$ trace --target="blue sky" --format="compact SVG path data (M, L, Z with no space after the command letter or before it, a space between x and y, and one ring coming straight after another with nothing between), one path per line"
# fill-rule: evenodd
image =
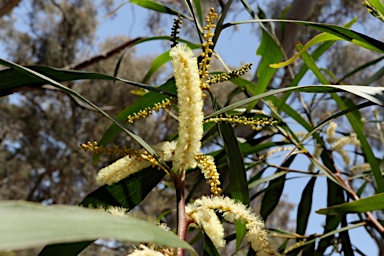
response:
M255 35L250 24L237 27L236 32L234 27L224 30L218 43L215 48L227 65L238 67L242 64L252 62L256 67L260 59L255 53L259 43L259 36ZM100 18L100 25L97 31L97 42L102 42L105 38L117 36L127 36L131 38L148 36L148 29L145 28L146 19L151 13L151 12L130 4L126 4L117 11L115 18ZM350 231L353 244L357 245L359 249L363 251L368 255L377 255L378 253L376 246L363 228L360 228ZM301 176L300 178L288 180L284 192L289 200L297 205L300 200L303 189L309 179L307 177ZM325 178L319 178L316 183L312 211L326 206L326 183ZM159 42L155 42L145 43L138 46L136 51L140 54L146 55L151 54L156 55L165 51L163 41ZM322 225L325 223L325 217L317 214L313 212L310 217L310 224L307 229L307 234L318 233L323 233ZM299 161L296 160L292 168L300 170L305 170L309 163L303 156ZM246 20L251 17L245 12L237 15L237 20ZM275 160L276 164L280 164L283 158L281 157ZM308 78L303 80L302 84L310 84ZM292 214L292 219L296 218L296 209ZM301 127L297 126L297 131L305 131ZM170 26L172 21L174 17L169 16ZM2 52L0 46L0 57L5 57ZM288 177L298 177L298 175L291 175ZM121 0L115 2L121 3L126 2ZM23 10L18 10L19 14ZM165 31L170 31L170 29L165 29ZM292 226L296 225L293 221ZM181 32L181 37L183 36L183 32ZM97 54L96 48L94 53Z

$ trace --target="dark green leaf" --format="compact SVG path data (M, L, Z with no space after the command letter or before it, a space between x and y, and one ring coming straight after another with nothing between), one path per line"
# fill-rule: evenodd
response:
M339 233L341 234L339 235L341 240L342 250L345 256L354 256L354 253L352 247L351 241L348 230L344 231ZM348 225L347 220L345 215L344 214L342 221L342 227L347 227Z
M320 31L329 33L342 39L356 44L368 49L382 53L384 53L384 43L368 36L352 30L339 26L331 24L327 24L314 22L301 21L287 20L266 19L262 20L251 20L235 22L226 23L223 27L225 28L230 26L250 23L271 22L281 22L294 23L300 25L307 26L316 29Z
M158 90L156 87L149 86L144 84L131 81L97 73L86 72L82 71L66 70L52 68L48 67L40 66L29 66L25 69L28 70L33 71L41 75L51 79L57 82L91 79L104 80L119 81L141 88L160 93L169 94L167 95L175 96L174 94L170 94L165 91ZM24 72L19 69L12 68L0 71L0 96L2 96L10 94L21 89L39 87L46 84L50 84L50 82L39 77L28 74L28 72ZM0 59L0 64L10 67L10 62Z
M260 215L264 221L267 221L268 216L270 215L277 205L280 200L284 187L286 179L286 175L285 174L283 175L270 181L268 187L265 192L264 196L262 200L260 211ZM282 167L289 167L291 163L292 163L296 156L297 155L291 155L282 165ZM277 169L276 174L283 170Z
M228 177L230 182L228 186L225 190L225 192L230 194L232 198L240 201L245 205L249 205L250 200L249 197L248 185L246 175L246 171L244 167L244 163L243 159L235 133L233 127L229 124L224 123L220 124L221 123L217 124L219 131L220 136L223 141L225 146L224 145L228 167L227 170ZM237 244L238 249L243 238L245 234L246 229L245 224L237 221L236 224ZM221 105L213 94L211 94L215 110L221 109Z
M219 256L219 254L216 249L216 248L210 238L205 234L204 235L204 249L203 256Z
M316 175L309 180L309 181L303 191L301 199L298 207L297 214L297 218L296 233L301 235L305 235L305 232L308 224L309 216L311 212L313 195L313 192L316 179Z

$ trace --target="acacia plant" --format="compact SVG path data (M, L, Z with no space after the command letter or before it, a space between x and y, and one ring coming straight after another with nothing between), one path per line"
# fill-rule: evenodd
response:
M47 244L39 255L76 255L98 238L141 243L128 255L184 255L186 248L191 255L196 255L193 242L204 240L204 255L218 255L225 252L227 242L236 240L235 251L247 250L250 255L321 255L328 249L348 255L361 251L350 239L349 230L362 227L375 239L384 238L383 216L384 188L380 153L370 145L369 140L377 140L384 145L382 107L384 103L384 86L373 86L383 75L382 68L360 85L347 85L342 82L353 74L372 66L381 61L384 57L372 60L340 78L328 70L321 70L315 61L337 41L344 41L380 54L384 54L384 43L366 35L351 30L354 20L344 26L301 21L260 19L245 0L240 1L251 16L252 20L223 23L233 1L220 2L222 12L216 13L212 7L204 20L199 1L185 1L190 12L186 14L150 0L132 2L156 11L176 15L171 35L143 40L171 40L171 50L154 61L153 70L170 61L173 69L173 77L163 84L156 87L103 74L36 66L23 66L4 60L0 62L6 69L0 71L0 94L4 95L23 87L38 87L47 84L65 92L93 108L113 122L99 142L80 143L79 149L94 153L94 163L100 158L114 156L119 159L98 171L96 182L100 187L86 196L80 203L81 207L57 205L48 207L33 203L8 201L0 203L1 242L0 250L13 250ZM234 71L212 72L210 64L214 58L220 59L215 47L222 31L230 26L256 22L262 29L262 40L256 53L263 57L257 69L257 84L242 77L252 67L248 63ZM81 79L93 79L117 81L136 86L142 90L143 95L114 118L88 99L60 83ZM293 173L310 178L299 201L295 230L268 229L268 218L279 203L288 175ZM163 220L165 214L152 224L126 214L141 202L150 192L159 186L175 194L176 227L174 231ZM129 128L132 124L155 113L159 115L171 115L178 123L177 132L164 141L151 146ZM266 26L271 22L292 23L322 32L305 44L296 43L297 52L291 59L286 56L274 32L274 26ZM326 216L323 234L305 234L310 218L315 181L321 178L326 179L327 207L315 212ZM328 95L327 101L337 105L336 112L316 119L308 107L306 101L315 106L326 100L316 95ZM276 69L287 67L291 76L289 87L269 90L268 85L276 78ZM238 87L229 95L226 104L220 103L213 90L223 81L230 81ZM182 22L194 22L200 43L193 43L179 37ZM107 144L122 130L138 143L139 149ZM384 7L381 1L363 1L369 12L383 21ZM304 116L287 102L294 92L299 93ZM297 85L309 70L318 79L319 85ZM237 138L235 131L239 126L249 126L253 132L245 138ZM370 138L364 126L375 121L378 136ZM372 119L367 121L361 118L363 109L375 109ZM280 164L272 161L272 155L287 150L285 157ZM251 202L262 195L260 210L256 215ZM308 160L308 165L300 164L299 170L290 166L304 158ZM289 65L300 59L303 63L298 72ZM335 121L343 119L349 130L341 129ZM232 102L236 94L241 94L243 99ZM196 56L192 49L201 49L200 55ZM304 133L297 132L297 125L305 129ZM186 236L190 233L196 235L192 240ZM266 170L271 168L276 171L270 175Z

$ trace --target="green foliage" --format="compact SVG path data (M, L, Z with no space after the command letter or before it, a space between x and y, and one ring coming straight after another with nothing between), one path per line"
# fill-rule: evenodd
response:
M351 255L358 250L351 241L348 231L364 226L367 231L380 239L384 237L384 230L379 216L383 215L384 187L383 168L380 164L384 142L382 136L372 137L373 132L368 132L368 126L374 123L376 133L383 133L383 115L367 115L363 110L384 107L384 87L380 83L384 74L382 67L355 84L348 84L349 78L378 65L383 59L384 43L367 35L350 29L355 19L343 26L305 21L261 19L246 1L241 2L245 10L252 16L252 20L225 23L232 7L232 0L222 4L214 34L205 36L204 1L186 1L187 12L153 1L131 1L130 2L155 12L181 16L193 23L200 38L213 43L207 48L183 39L178 40L193 49L209 49L199 60L204 59L209 63L213 58L215 44L220 42L221 33L232 26L253 23L261 26L261 41L255 53L262 57L253 79L237 77L231 80L235 88L227 97L225 105L217 98L215 84L207 93L204 120L214 117L237 115L246 118L272 118L278 122L272 127L265 127L260 131L244 132L238 124L222 123L204 125L201 153L212 156L220 176L223 194L247 206L260 205L259 214L269 228L280 207L284 202L283 191L295 173L309 178L298 204L295 232L278 227L271 232L285 241L279 240L282 253L289 255L320 255L341 244L340 254ZM47 84L69 95L111 121L109 128L105 128L98 145L105 147L123 132L145 150L141 157L151 162L152 166L135 173L110 186L105 185L89 193L79 204L83 207L63 206L44 206L23 202L0 202L1 250L12 250L47 244L39 255L76 255L98 238L113 238L119 241L154 243L175 248L187 248L192 255L196 252L185 240L188 225L195 221L204 233L204 255L218 255L222 252L217 249L208 229L203 229L189 212L187 223L183 211L185 205L208 193L205 178L212 185L212 177L204 177L196 172L201 166L184 170L172 170L173 159L167 160L143 138L142 131L134 124L124 124L123 120L129 116L154 106L163 100L173 98L177 101L179 93L174 77L167 77L167 81L159 86L149 85L149 81L171 59L168 49L156 57L139 83L116 77L122 68L127 50L117 60L113 76L97 72L87 72L40 66L24 66L0 58L0 64L7 68L0 71L0 95L5 96L26 88L42 90L42 86ZM127 217L118 217L86 208L124 207L128 211L141 204L150 193L160 187L176 198L178 216L171 215L172 209L161 213L162 221L172 220L178 223L177 236L146 222ZM144 94L114 116L98 106L92 98L88 98L63 83L79 80L106 81L120 82L139 88ZM335 46L343 48L345 44L353 44L374 54L373 58L343 74L335 74L326 68L320 68L319 60ZM297 53L291 58L286 54L272 23L292 23L321 32L306 43L296 42ZM325 208L313 211L315 182L326 178L327 203ZM250 228L244 222L237 220L231 229L237 234L226 237L228 241L236 239L236 251L241 250ZM307 230L313 213L326 215L323 234L308 234ZM170 40L170 36L154 36L134 41L129 47L156 40ZM157 116L170 116L178 121L179 107L175 104L168 113L160 112ZM317 81L309 85L298 85L309 71ZM369 1L377 12L383 14L383 5L378 1ZM283 160L273 160L273 153L288 151ZM343 124L344 129L336 128L331 135L330 128L336 120ZM175 133L164 140L171 141L183 135ZM293 66L277 70L297 62L302 66L298 70ZM93 163L97 164L102 154L94 154ZM350 221L351 214L358 214L358 221ZM215 210L217 214L229 210L224 207ZM298 128L306 131L304 135L297 134ZM376 149L371 141L382 145ZM360 164L365 168L356 174ZM278 81L284 88L275 88ZM292 104L296 94L299 100ZM247 45L239 42L239 48ZM334 108L328 110L323 104ZM248 255L253 255L253 246ZM283 55L289 59L283 62ZM353 164L347 162L353 157ZM258 13L266 13L261 8Z
M142 220L126 217L113 216L104 212L71 206L51 206L49 207L34 203L20 202L2 202L0 205L0 213L2 230L2 241L0 250L7 250L27 248L34 245L42 245L47 243L51 243L69 241L83 241L113 237L120 240L141 242L143 241L176 247L180 247L187 248L194 255L194 250L189 244L181 240L175 235L151 224ZM18 222L17 226L13 225Z

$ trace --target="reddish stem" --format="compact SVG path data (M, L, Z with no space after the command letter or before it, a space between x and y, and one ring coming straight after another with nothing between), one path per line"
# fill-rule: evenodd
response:
M185 241L186 239L186 233L188 225L188 219L186 214L185 205L185 172L181 172L180 176L174 176L173 179L176 190L177 204L177 210L178 220L177 231L178 235L181 239ZM184 256L185 251L181 248L178 248L177 255L180 256Z

